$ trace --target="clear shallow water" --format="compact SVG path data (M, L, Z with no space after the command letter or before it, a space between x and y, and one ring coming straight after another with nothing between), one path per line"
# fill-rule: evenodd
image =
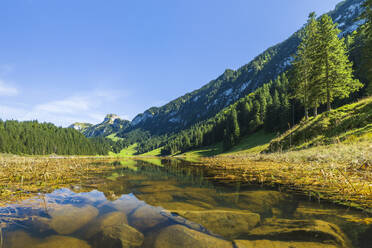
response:
M305 197L290 194L272 189L239 183L228 185L208 179L212 172L184 161L174 160L151 160L146 161L125 160L112 163L112 169L79 184L55 190L51 193L34 196L27 200L0 208L1 246L6 247L157 247L325 247L372 247L372 218L366 214L355 210L340 207L332 204L310 201Z

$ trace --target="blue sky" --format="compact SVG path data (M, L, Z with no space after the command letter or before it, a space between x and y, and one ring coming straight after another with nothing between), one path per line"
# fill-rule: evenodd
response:
M124 118L131 119L151 106L160 106L175 98L200 87L219 76L227 68L236 69L245 64L267 48L287 38L305 23L309 12L314 11L321 14L333 9L340 0L160 0L154 1L132 0L0 0L0 118L24 120L36 119L66 126L77 121L99 123L107 113L115 113Z

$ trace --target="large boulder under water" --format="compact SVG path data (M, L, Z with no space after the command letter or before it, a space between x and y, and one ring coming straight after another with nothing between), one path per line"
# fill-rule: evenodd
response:
M291 240L292 241L315 242L331 244L341 247L349 247L350 243L338 226L321 220L294 220L286 219L266 218L263 224L251 230L249 233L248 239L257 240L262 240L266 239L270 240L285 241Z
M130 225L137 229L137 230L144 231L152 228L167 221L169 219L161 214L162 209L154 207L148 205L144 205L144 206L138 208L134 213L130 215Z
M242 234L246 234L260 222L260 215L258 214L247 211L229 210L208 210L204 211L176 211L176 213L185 218L189 220L202 225L210 231L214 233L222 236L228 238L235 238Z
M153 243L153 248L172 248L176 247L207 248L233 248L232 242L227 241L204 233L193 230L181 225L172 225L160 230Z
M7 234L4 247L11 248L23 248L27 247L38 248L51 248L49 247L58 248L66 248L64 247L73 248L91 248L91 246L85 241L72 237L67 236L55 235L49 236L43 239L36 238L27 233L23 231L15 231Z
M98 211L95 207L88 205L81 207L77 207L70 205L59 205L54 207L49 210L49 215L52 217L49 223L52 229L56 231L59 234L69 234L73 233L81 228L96 217L98 215Z
M143 234L138 231L134 228L128 225L127 219L125 214L121 212L112 212L104 215L100 217L84 230L82 236L90 241L96 247L138 247L142 245L144 238Z

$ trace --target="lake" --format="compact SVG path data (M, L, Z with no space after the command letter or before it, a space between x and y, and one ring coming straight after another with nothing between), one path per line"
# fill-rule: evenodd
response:
M308 196L268 186L213 179L214 172L198 164L175 159L157 159L135 160L126 159L111 162L107 170L91 175L77 184L51 189L49 193L33 194L19 201L3 204L0 208L0 248L49 247L87 248L92 247L152 247L156 248L179 247L232 247L242 248L247 247L357 247L368 248L372 247L372 216L364 212L313 199Z

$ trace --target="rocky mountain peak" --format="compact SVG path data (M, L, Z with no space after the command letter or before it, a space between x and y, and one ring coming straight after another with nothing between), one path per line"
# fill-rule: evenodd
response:
M67 128L72 128L81 132L82 132L88 128L92 126L92 124L88 123L83 123L78 122L74 123Z
M116 119L121 119L118 115L114 114L107 114L104 119L105 124L107 122L111 124L113 124Z

